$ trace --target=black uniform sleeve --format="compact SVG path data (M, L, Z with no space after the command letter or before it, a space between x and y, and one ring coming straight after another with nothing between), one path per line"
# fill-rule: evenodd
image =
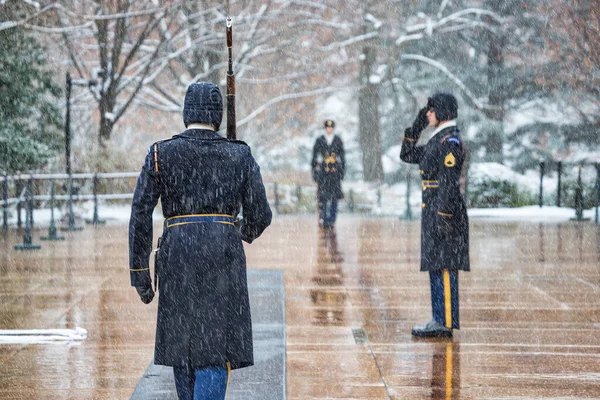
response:
M318 184L320 183L320 166L318 160L318 156L320 151L319 140L320 139L317 139L313 147L313 151L311 164L312 176L313 180Z
M345 151L343 143L340 138L340 163L338 167L338 168L340 175L340 179L343 179L345 175Z
M438 203L436 207L438 219L443 220L453 217L458 211L458 207L461 203L460 183L461 171L464 158L463 150L460 144L460 139L453 136L448 138L445 138L440 148L439 182Z
M272 213L267 198L265 189L259 167L251 153L249 152L247 158L247 174L242 195L243 218L240 223L240 231L242 239L249 243L260 236L265 229L270 225L272 218Z
M401 160L408 163L419 164L423 151L423 147L417 147L416 145L418 141L418 136L413 135L412 128L407 128L405 131L405 135L402 144L400 156Z
M159 197L158 182L157 184L158 177L154 169L153 152L152 147L146 158L137 182L132 203L132 208L129 226L129 264L131 284L132 286L144 288L151 286L151 278L149 268L149 257L152 250L153 224L152 217L153 211L157 204Z

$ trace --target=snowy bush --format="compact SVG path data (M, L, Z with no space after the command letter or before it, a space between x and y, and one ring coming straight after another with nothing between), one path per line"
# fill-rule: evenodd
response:
M535 187L535 182L533 178L518 174L506 166L496 163L476 163L471 166L469 171L468 188L469 206L473 208L516 207L535 204L537 203L537 195Z

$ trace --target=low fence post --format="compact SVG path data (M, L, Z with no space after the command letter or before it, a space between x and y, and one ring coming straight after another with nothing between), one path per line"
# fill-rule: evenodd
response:
M539 207L542 208L543 206L543 182L544 174L545 164L542 160L542 162L540 162L540 180L539 199Z
M557 189L557 199L556 203L557 207L561 207L561 202L562 182L562 162L560 161L558 162L557 171L557 176L558 180Z
M596 225L598 225L598 207L600 207L600 163L596 163L596 216L595 221L596 219Z
M50 194L50 224L49 226L48 235L44 237L41 237L41 240L63 240L66 239L62 236L58 236L56 227L55 222L54 210L55 204L55 183L54 179L51 179Z
M22 188L22 183L21 179L17 179L15 182L16 196L17 200L16 204L17 220L17 224L18 228L22 228L22 224L21 207L22 207L21 200L21 195L23 187Z
M407 172L407 177L406 198L406 205L405 220L411 221L412 219L412 213L410 203L411 182L411 176L410 172L411 171Z
M355 205L354 192L352 189L350 189L349 194L348 206L351 213L354 213L355 209Z
M583 221L583 186L581 176L582 168L583 167L579 166L578 175L577 186L575 190L575 209L576 215L575 220L579 221Z
M5 170L4 174L3 191L3 228L6 229L8 228L8 174Z
M73 205L73 179L70 173L67 180L68 199L68 226L60 228L63 231L78 231L84 228L80 226L76 226Z
M31 225L33 228L34 224L34 217L33 212L34 206L33 208L34 195L35 197L34 190L33 177L31 174L28 182L30 193L30 200L32 203L31 212L29 217L30 217L31 221Z
M98 210L98 183L99 179L97 173L95 173L93 177L93 200L94 204L93 219L91 220L86 220L87 223L96 224L103 224L107 221L99 219Z
M26 191L26 203L25 232L22 245L15 245L14 248L16 250L34 250L42 248L40 245L36 245L32 243L33 216L33 190L32 179L30 178Z
M278 214L280 213L280 202L278 190L278 184L276 183L274 183L274 201L275 209Z
M297 202L299 206L302 202L302 187L299 185L298 184L296 188L296 192Z

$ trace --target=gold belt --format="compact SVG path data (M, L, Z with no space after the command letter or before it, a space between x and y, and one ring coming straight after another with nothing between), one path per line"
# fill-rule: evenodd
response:
M229 225L234 225L235 221L232 215L224 214L190 214L188 215L184 215L174 216L166 219L164 223L164 227L168 228L181 225L201 223L217 223Z

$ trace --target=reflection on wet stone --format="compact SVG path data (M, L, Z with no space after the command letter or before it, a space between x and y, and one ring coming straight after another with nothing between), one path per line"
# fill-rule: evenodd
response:
M310 290L310 296L311 300L314 305L314 316L313 320L315 325L341 325L344 321L344 312L347 295L342 287L344 283L343 257L338 247L337 236L335 229L321 229L317 251L317 260L315 273L312 277L312 281L318 286Z
M453 399L460 395L460 345L451 341L442 340L438 343L435 343L433 351L431 370L431 399Z
M247 246L249 275L260 269L283 269L279 291L285 291L285 308L270 299L272 282L259 287L265 296L257 296L252 306L252 317L256 321L255 360L280 354L277 363L263 363L265 370L286 370L285 379L276 386L291 399L352 398L363 399L597 398L600 391L600 324L599 290L600 228L590 222L553 224L472 221L472 270L461 283L461 328L452 341L412 341L409 329L430 313L429 282L419 270L419 221L403 221L381 218L342 218L337 223L335 235L319 231L315 219L280 216L258 246ZM157 304L145 307L128 285L126 226L107 225L67 234L66 242L45 244L39 253L15 253L11 246L22 241L22 233L11 229L0 241L0 321L2 329L73 328L76 324L88 330L88 338L78 346L0 346L0 398L95 399L129 399L153 356ZM231 377L239 398L254 398L244 390L272 389L274 384ZM277 325L278 340L285 340L285 348L273 345L275 326L265 315L276 315L287 323Z
M539 252L538 261L544 263L545 261L545 250L544 229L544 224L539 222L538 227L539 248Z

